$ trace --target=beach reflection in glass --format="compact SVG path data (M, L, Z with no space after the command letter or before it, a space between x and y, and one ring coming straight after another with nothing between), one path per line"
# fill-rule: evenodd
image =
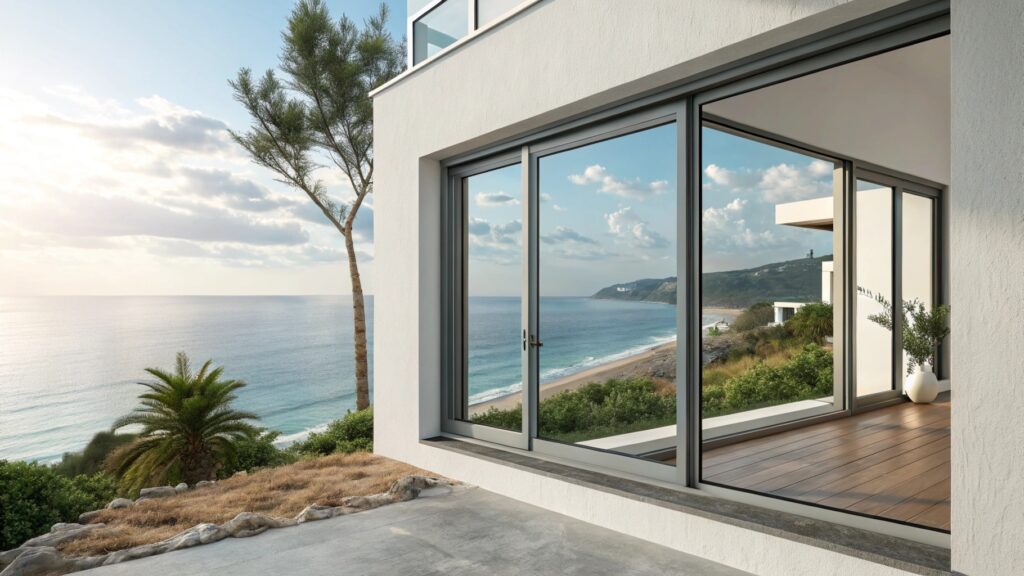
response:
M521 186L520 164L503 168L465 178L463 182L466 232L466 344L465 390L461 393L468 406L468 415L471 422L519 432L522 426L521 308L522 248Z
M672 464L676 450L676 278L676 126L669 124L539 158L539 320L540 326L538 438L556 441Z

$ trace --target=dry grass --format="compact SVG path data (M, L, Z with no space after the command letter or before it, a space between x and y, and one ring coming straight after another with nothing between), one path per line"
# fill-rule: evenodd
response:
M430 474L412 466L368 453L334 455L301 461L290 465L261 471L220 481L215 485L168 498L145 501L129 509L103 511L91 523L105 523L106 527L60 546L61 551L69 555L90 556L160 541L201 523L224 523L243 511L257 512L279 517L292 517L312 503L338 507L343 497L367 495L386 491L395 480L410 474Z

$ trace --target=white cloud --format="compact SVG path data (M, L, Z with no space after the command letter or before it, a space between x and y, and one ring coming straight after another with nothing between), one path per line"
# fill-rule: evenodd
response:
M470 247L468 256L472 260L492 262L505 265L521 263L520 233L522 229L521 221L515 220L502 224L491 224L486 219L470 218L468 225Z
M609 214L604 214L610 232L620 240L634 247L645 248L663 248L669 246L669 241L659 233L651 228L649 223L638 216L631 207L627 206Z
M713 164L708 165L704 171L709 180L705 185L734 193L757 194L765 201L775 204L788 201L808 199L832 194L832 185L831 180L833 168L830 163L816 159L803 166L781 163L762 170L732 170Z
M130 293L152 289L164 293L180 290L214 293L249 293L256 277L243 280L232 273L215 274L216 266L293 267L288 277L257 276L271 285L286 286L289 279L317 278L317 284L293 285L296 293L344 291L349 287L342 267L330 265L345 259L341 235L330 226L311 226L305 222L327 222L304 195L275 181L268 171L254 166L244 152L231 141L223 121L156 96L128 102L100 99L74 87L61 86L31 94L0 88L0 206L0 261L5 261L4 274L35 274L33 289L45 292L110 292L108 269L124 271L116 291ZM365 203L356 222L356 246L362 263L372 260L373 204ZM162 270L165 284L150 288L150 281L131 277L156 270ZM177 266L198 266L203 259L203 280ZM341 186L331 186L343 196L352 192ZM320 265L333 271L330 275L313 270ZM324 170L325 182L333 182L330 171ZM107 276L107 282L92 279Z
M475 201L478 206L487 207L509 205L518 205L519 201L517 198L504 192L480 192L475 195Z
M614 257L615 253L607 251L599 242L572 229L564 226L559 226L549 233L540 236L542 253L570 260L599 260Z
M722 207L707 207L702 214L702 227L705 248L715 251L720 251L729 247L738 247L746 249L763 248L777 244L777 238L771 229L756 231L750 227L744 213L749 201L740 198L736 198Z
M608 173L607 169L603 165L595 164L585 168L582 174L571 174L568 180L577 185L599 184L599 192L626 198L641 199L661 193L668 189L668 180L658 180L645 183L638 178L631 180L624 180Z

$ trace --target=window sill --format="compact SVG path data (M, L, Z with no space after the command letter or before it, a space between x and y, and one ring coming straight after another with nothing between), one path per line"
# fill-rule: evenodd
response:
M864 530L696 493L692 490L678 490L540 459L522 452L444 437L421 440L423 445L482 459L649 504L703 517L778 537L787 539L918 574L933 576L948 576L950 572L950 550Z

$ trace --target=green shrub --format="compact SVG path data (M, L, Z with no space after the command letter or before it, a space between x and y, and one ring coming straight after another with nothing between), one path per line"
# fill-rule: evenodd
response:
M365 410L347 413L345 417L329 424L324 432L312 432L306 440L298 442L289 449L294 452L305 455L325 455L335 453L349 453L359 451L373 451L373 412L372 407Z
M515 431L520 431L522 427L522 404L513 409L500 410L492 406L487 412L471 417L471 421L475 423Z
M767 325L774 321L774 307L772 303L768 302L760 302L752 305L739 314L734 320L730 326L731 331L736 332L743 332Z
M220 472L220 477L228 477L239 471L251 471L256 469L277 467L295 462L298 457L293 453L277 448L274 443L280 435L279 431L262 432L258 437L237 442L235 448L235 453Z
M670 424L675 421L676 400L672 390L660 391L652 380L641 378L590 383L574 390L561 392L540 402L538 420L540 435L545 438L571 442L575 442L618 434ZM503 410L492 408L487 412L470 418L472 422L516 430L520 429L522 414L520 405L513 409Z
M742 373L723 382L705 383L702 393L703 413L705 417L723 415L757 408L832 395L833 389L833 356L831 351L814 344L808 344L788 361L778 366L771 366L762 362L751 367Z
M94 435L82 452L64 453L61 462L54 465L54 469L63 476L71 477L82 474L94 474L103 470L105 462L110 453L138 438L136 434L117 434L107 431L101 431Z
M0 550L14 548L28 539L48 531L53 524L60 522L75 522L81 513L103 507L116 495L113 480L104 474L80 475L70 479L63 476L50 467L34 463L0 461Z
M809 303L801 307L785 324L786 328L796 337L805 342L822 343L827 336L833 336L833 308L831 304L823 303Z

